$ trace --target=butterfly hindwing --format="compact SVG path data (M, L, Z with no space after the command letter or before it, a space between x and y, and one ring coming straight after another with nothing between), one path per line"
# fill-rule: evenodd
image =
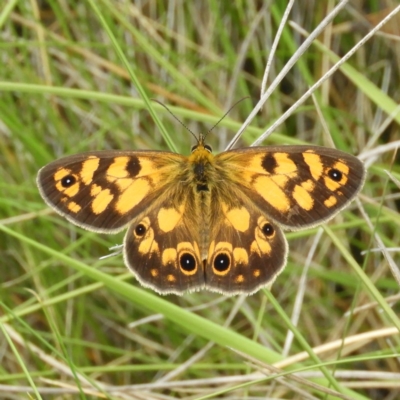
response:
M243 293L250 294L267 285L271 284L286 264L287 248L286 240L281 229L270 218L255 207L249 199L243 199L243 195L239 195L233 205L231 201L224 202L223 194L220 194L221 202L217 214L218 221L210 229L210 241L205 270L205 284L208 289L228 295Z
M194 208L192 192L188 191L180 193L178 202L176 188L171 187L153 207L144 212L132 221L124 240L124 252L125 262L138 279L143 285L163 294L172 293L181 294L189 290L198 290L204 287L204 272L201 253L201 224L204 223Z

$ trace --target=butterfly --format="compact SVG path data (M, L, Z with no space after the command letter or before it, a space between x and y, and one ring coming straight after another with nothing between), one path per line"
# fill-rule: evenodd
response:
M251 294L272 283L285 266L289 248L282 230L295 230L312 227L330 219L353 200L362 187L365 177L365 168L358 158L336 149L307 145L250 147L226 151L214 156L204 137L200 135L189 156L163 151L94 151L65 157L47 164L38 173L37 182L40 193L47 204L76 225L95 232L114 233L128 227L123 244L124 261L141 284L163 294L173 293L181 296L184 292L205 289L226 295Z

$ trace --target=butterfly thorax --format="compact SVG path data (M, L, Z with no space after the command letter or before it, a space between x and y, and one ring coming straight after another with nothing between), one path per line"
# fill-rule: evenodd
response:
M189 161L192 177L192 181L196 186L196 191L209 191L210 178L212 180L213 171L215 171L214 158L211 152L211 147L204 145L203 141L200 141L198 145L193 148L192 153L189 157Z
M191 188L188 198L191 198L195 205L192 210L193 220L197 219L196 224L199 234L199 244L201 256L203 260L207 257L207 253L210 237L211 201L212 193L215 187L216 175L216 171L215 158L211 152L211 148L203 143L201 139L198 144L192 148L192 152L188 159L188 164L189 168L187 177Z

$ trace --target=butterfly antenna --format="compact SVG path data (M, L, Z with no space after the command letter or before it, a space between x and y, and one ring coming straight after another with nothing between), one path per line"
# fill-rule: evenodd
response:
M190 132L197 142L199 142L199 140L197 137L188 126L184 123L177 117L176 117L166 105L156 99L151 99L166 109L174 119L180 123L186 130Z
M249 98L249 96L246 96L239 100L234 103L225 113L214 125L210 128L204 136L204 140L208 134L231 112L231 110L235 107L241 102L244 100Z

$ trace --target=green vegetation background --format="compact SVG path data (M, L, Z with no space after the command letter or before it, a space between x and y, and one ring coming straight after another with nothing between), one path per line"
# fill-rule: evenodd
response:
M399 201L400 166L395 148L399 140L400 62L400 13L367 43L276 130L264 144L316 144L336 147L354 154L361 154L369 172L360 198L325 227L287 234L290 250L288 265L268 293L265 289L250 297L225 297L209 292L163 297L141 287L127 271L121 256L99 259L109 253L109 247L122 243L123 233L110 236L91 233L75 227L45 207L34 182L38 168L59 157L97 149L172 149L187 155L194 138L157 103L150 104L168 135L155 123L139 89L162 102L195 133L208 131L237 100L250 97L232 109L208 137L215 151L222 151L258 101L266 61L285 9L286 1L181 2L77 1L8 1L0 14L0 161L0 291L1 327L0 398L12 398L109 399L310 398L393 399L400 395L398 277L400 232ZM242 147L250 144L328 70L335 57L342 57L394 8L396 2L353 1L343 9L286 76L240 139ZM311 32L329 12L334 2L299 2L295 3L288 19ZM287 22L272 65L268 86L305 38ZM374 251L380 244L394 251Z

